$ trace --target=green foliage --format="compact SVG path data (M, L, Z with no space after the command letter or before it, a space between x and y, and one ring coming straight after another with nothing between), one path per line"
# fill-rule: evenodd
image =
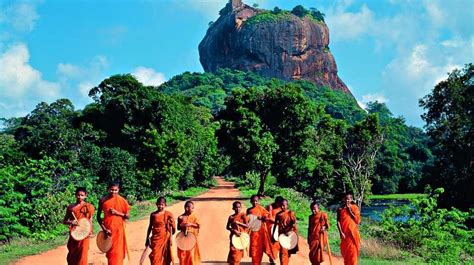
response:
M422 183L423 174L427 174L424 167L431 162L432 158L431 152L428 146L428 140L427 136L421 129L406 125L405 120L401 117L394 117L393 115L384 103L374 102L367 103L367 111L371 114L378 114L384 137L380 152L377 154L375 174L381 177L374 181L373 191L377 193L416 192L422 191L420 183Z
M426 122L426 132L431 139L432 149L435 156L430 182L435 187L443 187L447 190L441 197L441 206L455 206L462 209L467 209L473 206L474 194L474 183L471 178L474 176L474 154L473 150L474 136L474 84L473 80L474 72L474 64L467 64L463 70L455 70L450 73L448 79L440 82L435 87L432 92L420 100L420 106L424 108L427 112L421 116Z
M310 14L314 20L321 22L325 22L324 21L325 14L315 8L310 8L311 13Z
M221 122L221 127L218 131L219 142L223 149L225 154L231 158L230 171L237 176L243 177L247 172L255 172L261 176L261 182L259 186L259 193L263 192L265 179L268 174L275 176L279 184L285 186L291 186L311 196L321 196L329 200L333 198L331 194L337 186L339 179L333 177L341 166L339 158L342 154L344 123L333 119L329 116L322 113L322 109L316 107L297 85L289 84L281 87L272 88L241 90L235 90L232 96L226 99L226 108L220 112L218 118Z
M46 158L39 160L29 160L24 164L17 166L9 165L0 169L0 174L3 178L0 182L0 241L6 241L15 236L24 235L29 235L39 239L47 239L56 236L62 232L61 222L63 217L65 207L67 206L66 202L73 198L74 187L78 182L76 176L70 176L66 166L50 158Z
M454 208L450 210L437 208L437 202L439 197L445 190L441 188L437 189L428 196L413 200L412 205L408 205L401 207L391 207L383 213L381 224L382 228L372 232L382 240L398 245L398 246L416 253L421 256L428 262L432 263L453 264L468 263L473 261L474 249L472 242L474 239L474 232L465 226L466 221L473 216L473 212L463 212Z
M305 8L301 5L297 5L292 9L291 13L298 17L302 18L311 13L310 12L310 11Z
M254 16L250 17L249 19L244 22L246 26L250 26L257 25L263 23L275 23L283 21L290 21L292 16L290 12L284 10L280 10L279 12L270 11L266 10L264 11L259 13Z

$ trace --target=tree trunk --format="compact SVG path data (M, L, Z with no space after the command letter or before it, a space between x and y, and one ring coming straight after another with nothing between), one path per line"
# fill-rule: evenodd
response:
M260 196L264 196L264 187L267 175L267 173L262 173L260 176L260 183L259 188L257 194Z

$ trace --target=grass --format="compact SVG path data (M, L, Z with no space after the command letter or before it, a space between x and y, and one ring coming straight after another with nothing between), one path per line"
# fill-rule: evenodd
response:
M369 195L369 199L381 199L402 200L416 199L418 198L427 196L425 195L427 194L414 193L410 193L408 194L385 194L373 195Z
M13 238L10 243L6 244L0 245L0 264L9 264L23 257L37 254L66 244L68 239L68 234L65 234L50 240L40 241L23 237ZM155 202L156 198L136 203L131 207L130 214L130 221L134 221L146 218L148 217L150 213L156 210ZM165 196L169 205L176 203L178 201L185 200L203 193L208 190L208 188L200 187L193 187L183 191L177 191ZM94 231L100 231L99 225L95 221L96 216L94 216ZM65 225L65 232L67 229Z

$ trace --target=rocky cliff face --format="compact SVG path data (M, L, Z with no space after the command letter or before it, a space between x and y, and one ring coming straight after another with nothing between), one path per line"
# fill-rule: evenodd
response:
M268 77L274 77L286 80L294 80L305 79L317 84L350 93L347 87L337 74L337 68L334 58L329 50L329 30L325 23L316 20L308 16L301 18L288 12L277 14L254 8L244 4L239 0L231 0L221 12L219 19L210 26L204 38L199 45L200 62L206 72L213 72L220 68L229 68L256 72Z

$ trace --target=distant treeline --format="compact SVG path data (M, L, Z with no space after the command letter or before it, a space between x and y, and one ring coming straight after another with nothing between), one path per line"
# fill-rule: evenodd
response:
M111 76L90 90L89 96L95 101L81 110L76 110L69 99L60 99L50 104L41 103L27 116L4 120L4 128L0 135L0 240L7 241L14 236L31 234L42 239L61 233L60 221L67 204L73 201L73 189L78 186L87 186L92 203L105 191L107 182L118 181L123 185L122 193L131 201L147 199L170 190L176 190L198 185L210 185L214 174L231 174L245 178L255 175L261 178L263 185L267 177L276 178L278 185L293 187L311 197L317 197L326 202L334 201L337 193L350 189L361 199L371 190L377 193L418 192L431 181L429 171L435 160L430 147L430 138L420 129L406 125L403 118L394 116L383 103L375 102L368 104L367 112L361 109L350 95L302 81L288 83L277 79L267 79L252 73L223 69L216 73L184 73L173 78L159 87L145 86L128 74Z

